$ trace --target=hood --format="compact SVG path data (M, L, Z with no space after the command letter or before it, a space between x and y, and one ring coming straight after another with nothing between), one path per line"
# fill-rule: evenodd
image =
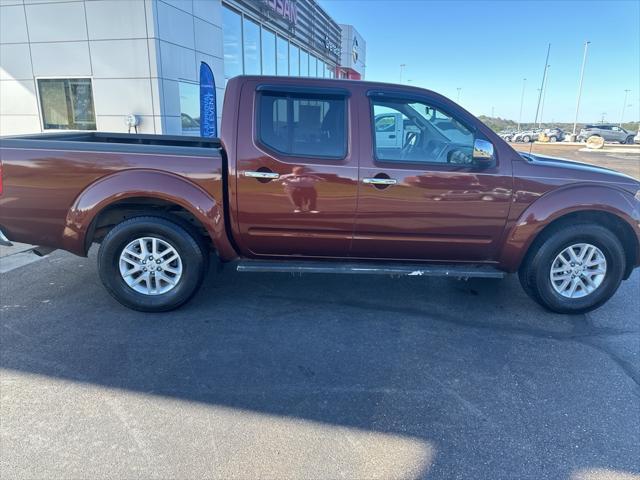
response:
M640 188L640 182L632 177L617 171L606 168L584 163L559 158L519 152L522 157L531 165L543 167L549 170L549 173L559 177L566 177L568 181L589 181L613 183L634 195Z

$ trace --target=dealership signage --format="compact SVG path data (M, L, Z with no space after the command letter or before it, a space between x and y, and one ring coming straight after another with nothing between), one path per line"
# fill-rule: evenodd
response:
M295 26L297 23L297 6L294 0L265 0L267 7L281 16Z

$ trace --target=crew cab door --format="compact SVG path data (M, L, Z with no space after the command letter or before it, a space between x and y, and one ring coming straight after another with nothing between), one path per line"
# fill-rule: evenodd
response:
M236 148L236 217L240 248L246 256L264 256L347 257L352 237L357 195L357 165L349 134L351 121L348 91L338 88L315 87L312 81L297 80L294 86L279 81L273 85L262 84L257 80L244 83L242 90L238 118L238 138Z
M368 94L365 106L359 110L362 125L369 123L370 129L363 128L359 177L360 184L357 216L351 253L353 257L453 261L490 261L496 258L498 245L507 219L512 190L511 162L498 157L493 165L482 168L473 162L472 155L475 138L484 138L477 128L473 117L442 97L410 97L403 92L373 91ZM375 119L380 115L391 113L401 114L407 131L403 144L397 149L378 144L376 135L367 132L374 132ZM364 149L367 141L370 148Z

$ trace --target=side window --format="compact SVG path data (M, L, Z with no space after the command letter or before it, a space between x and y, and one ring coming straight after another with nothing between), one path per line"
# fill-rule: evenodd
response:
M393 144L384 143L378 135L374 136L376 159L380 161L410 163L471 164L474 144L474 135L472 131L445 112L428 104L411 100L372 99L372 113L376 132L380 132L377 127L382 118L403 118L402 140Z
M262 93L259 101L258 138L266 146L284 155L319 157L341 159L345 157L347 149L346 138L346 98L309 95L295 95Z
M375 117L375 132L395 132L396 126L396 115L386 115L382 114Z

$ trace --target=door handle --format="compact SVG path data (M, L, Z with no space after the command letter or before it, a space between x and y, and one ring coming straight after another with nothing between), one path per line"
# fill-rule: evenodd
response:
M280 175L278 173L267 171L244 171L243 176L250 178L262 179L266 179L270 180L274 179L278 179Z
M397 180L392 178L363 178L362 181L364 184L377 185L385 185L385 186L397 184Z

